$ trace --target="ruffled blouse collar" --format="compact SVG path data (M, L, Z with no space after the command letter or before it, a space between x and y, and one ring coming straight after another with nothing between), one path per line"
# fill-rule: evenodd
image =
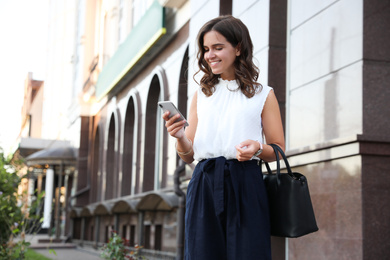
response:
M218 85L222 86L226 88L231 91L235 91L239 90L239 87L237 83L236 79L230 80L225 80L221 78L219 78L219 80Z

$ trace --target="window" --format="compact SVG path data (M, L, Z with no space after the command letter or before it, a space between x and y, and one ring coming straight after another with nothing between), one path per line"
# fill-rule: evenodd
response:
M90 228L90 239L88 240L93 241L94 239L94 227L93 224Z
M146 11L150 6L152 4L153 0L133 0L132 17L133 18L132 21L133 26L137 26L136 25L142 17Z
M135 244L136 228L136 226L135 225L131 225L130 228L130 233L129 242L130 246L134 246Z
M142 191L144 192L153 190L158 189L162 186L161 182L163 175L163 169L161 166L162 160L162 156L161 133L163 132L163 128L160 108L157 105L160 96L161 88L159 79L157 75L155 75L152 80L148 95L147 104L146 114L145 119L146 124L145 131L145 135L147 138L145 140L144 163L144 167Z
M118 32L118 43L121 44L125 38L126 30L125 24L126 18L125 20L124 5L124 0L120 0L119 3L119 15Z
M123 150L122 169L122 178L121 183L122 181L121 195L124 196L132 194L132 187L135 183L132 183L133 175L135 173L132 172L133 168L133 153L134 145L133 143L134 139L135 117L135 113L134 100L135 99L131 98L127 107L125 119L124 132L124 146Z
M154 245L155 248L153 249L161 251L162 247L162 225L156 225L155 228Z
M116 131L115 126L115 119L114 115L112 115L110 120L108 134L106 157L106 170L105 183L106 181L105 189L106 187L104 199L106 200L115 198L116 196L118 178L117 173L116 153L115 148L115 135Z
M118 35L118 41L119 45L125 40L131 27L131 18L130 20L131 11L130 6L131 8L131 0L120 0L119 5L119 14Z
M187 105L188 97L187 99L188 85L188 63L189 59L188 52L189 51L188 46L185 53L185 54L183 58L182 64L180 72L179 84L178 93L178 109L180 110L184 117L188 119L187 116ZM179 165L180 158L179 155L176 155L176 165Z
M150 249L150 245L151 247L150 243L151 229L151 225L145 225L145 235L144 233L145 239L144 248L149 249Z
M99 127L97 127L95 134L93 149L93 153L92 158L93 158L92 167L91 185L90 202L93 203L98 201L101 199L101 195L100 190L101 192L101 181L99 181L99 171L100 153L99 154L100 147L100 142Z

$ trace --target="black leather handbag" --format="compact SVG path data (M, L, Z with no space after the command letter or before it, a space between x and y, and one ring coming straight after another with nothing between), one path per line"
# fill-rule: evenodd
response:
M282 149L278 146L274 144L271 144L276 155L277 169L276 174L273 174L267 162L265 162L268 174L264 174L264 180L268 196L270 213L271 235L274 236L296 238L319 230L316 221L313 209L306 177L300 173L292 172L286 157ZM282 155L287 169L287 173L281 173L280 170L279 153Z

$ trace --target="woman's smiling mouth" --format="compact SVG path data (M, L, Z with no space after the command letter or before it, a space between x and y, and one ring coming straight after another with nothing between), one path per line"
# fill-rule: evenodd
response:
M216 61L210 61L209 63L211 67L212 65L212 67L221 62L220 61L220 60Z

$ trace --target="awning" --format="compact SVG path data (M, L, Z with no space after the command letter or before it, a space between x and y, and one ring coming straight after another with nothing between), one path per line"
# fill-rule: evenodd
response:
M136 213L137 211L137 204L138 204L140 200L132 198L133 197L127 198L123 197L118 201L116 201L112 209L112 213Z
M147 195L143 197L139 203L138 202L137 209L140 211L170 211L178 207L179 199L179 197L173 192L163 193L165 192L155 192Z
M81 211L79 216L82 217L92 217L93 215L93 213L96 207L96 204L92 204L87 206L86 207L85 205Z
M82 209L81 207L75 207L71 209L69 215L70 218L76 218L80 217L80 216Z
M101 100L106 95L114 96L127 86L129 82L139 75L146 66L155 59L156 55L160 53L166 45L175 35L167 30L166 25L165 9L158 1L154 1L146 11L142 17L132 29L125 40L118 47L116 51L104 66L99 74L96 86L96 96L97 100Z
M141 198L134 198L134 196L127 196L111 200L98 202L88 205L83 207L81 211L77 209L72 209L71 217L88 217L102 215L109 215L121 213L135 213L139 211L170 211L178 207L179 201L179 197L173 192L152 192L147 194Z
M112 201L103 201L105 202L101 202L98 204L97 205L93 212L94 215L111 215L112 213L112 211L111 210L114 204Z
M28 167L29 166L48 164L54 164L75 165L77 161L78 151L78 150L72 147L57 147L55 148L48 148L34 153L29 156L25 159L27 163Z

